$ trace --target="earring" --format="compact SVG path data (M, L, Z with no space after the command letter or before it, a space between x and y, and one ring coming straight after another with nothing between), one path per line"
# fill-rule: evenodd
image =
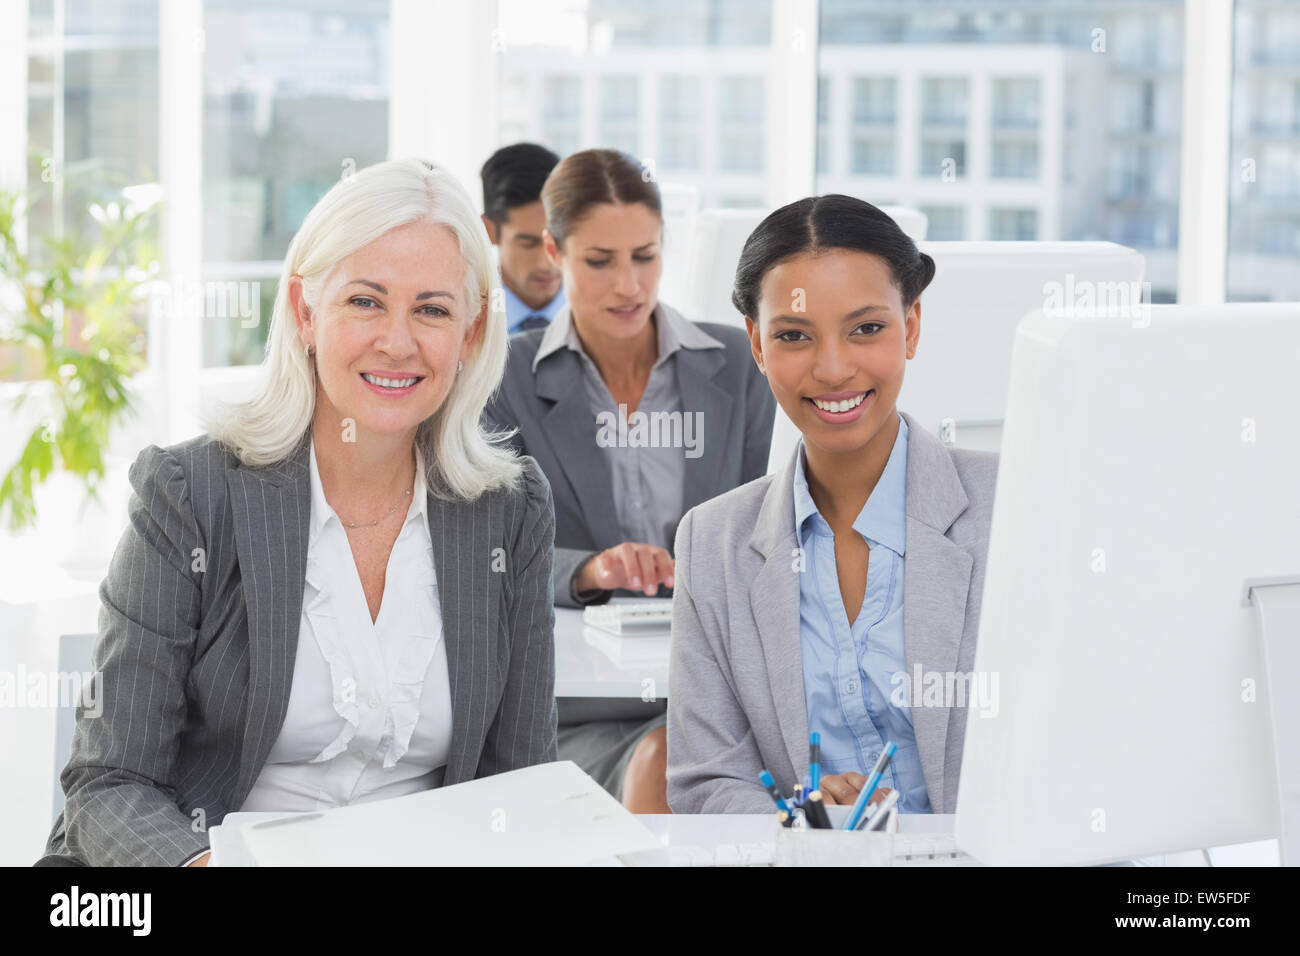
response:
M310 343L305 346L305 353L308 358L312 355L313 347Z
M463 363L462 361L458 361L457 370L458 374L463 368Z

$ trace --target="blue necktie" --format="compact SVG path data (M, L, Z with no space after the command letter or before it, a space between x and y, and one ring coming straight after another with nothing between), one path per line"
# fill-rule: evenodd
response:
M534 314L526 317L517 328L518 333L549 326L549 319L542 315L538 314Z

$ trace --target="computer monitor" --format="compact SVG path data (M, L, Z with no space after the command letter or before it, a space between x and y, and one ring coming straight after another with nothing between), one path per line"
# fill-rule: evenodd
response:
M1292 686L1300 656L1300 602L1293 599L1290 622L1274 600L1266 640L1246 594L1248 582L1272 582L1270 601L1300 576L1300 304L1234 304L1209 307L1155 306L1130 314L1028 315L1016 330L972 684L996 688L996 700L968 710L955 825L956 843L983 862L999 865L1093 863L1267 839L1296 824L1279 819L1279 806L1296 807L1300 789L1300 697Z
M1135 250L1109 242L944 241L918 244L936 260L935 280L921 296L921 333L916 357L908 363L898 405L932 433L959 448L997 451L1001 438L1012 344L1017 324L1028 312L1055 305L1126 305L1144 301L1145 258ZM783 469L800 437L796 428L778 407L769 460L769 473Z

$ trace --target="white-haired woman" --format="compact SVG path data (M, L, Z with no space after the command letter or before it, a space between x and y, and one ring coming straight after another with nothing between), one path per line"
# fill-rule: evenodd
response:
M62 775L67 807L53 829L43 863L189 865L207 862L207 829L235 810L312 810L395 796L556 759L551 571L554 523L549 484L533 461L492 443L479 428L480 413L503 373L506 350L504 316L488 309L490 270L486 235L466 192L448 173L416 159L374 165L336 184L311 211L290 246L278 290L260 391L250 402L225 409L205 435L165 449L150 445L132 466L130 520L103 585L95 668L103 674L101 717L79 716L72 757Z

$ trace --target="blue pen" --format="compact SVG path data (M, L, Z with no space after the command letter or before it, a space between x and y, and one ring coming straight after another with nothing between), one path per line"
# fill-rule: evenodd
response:
M871 797L879 783L883 773L897 749L896 743L889 741L882 752L865 786L856 800L844 829L849 830L855 830Z
M780 811L784 812L792 817L792 811L785 799L781 795L775 784L774 779L768 770L764 769L759 776L760 781L765 787Z
M820 789L820 777L821 773L820 762L820 732L813 732L810 737L810 773L809 792Z

